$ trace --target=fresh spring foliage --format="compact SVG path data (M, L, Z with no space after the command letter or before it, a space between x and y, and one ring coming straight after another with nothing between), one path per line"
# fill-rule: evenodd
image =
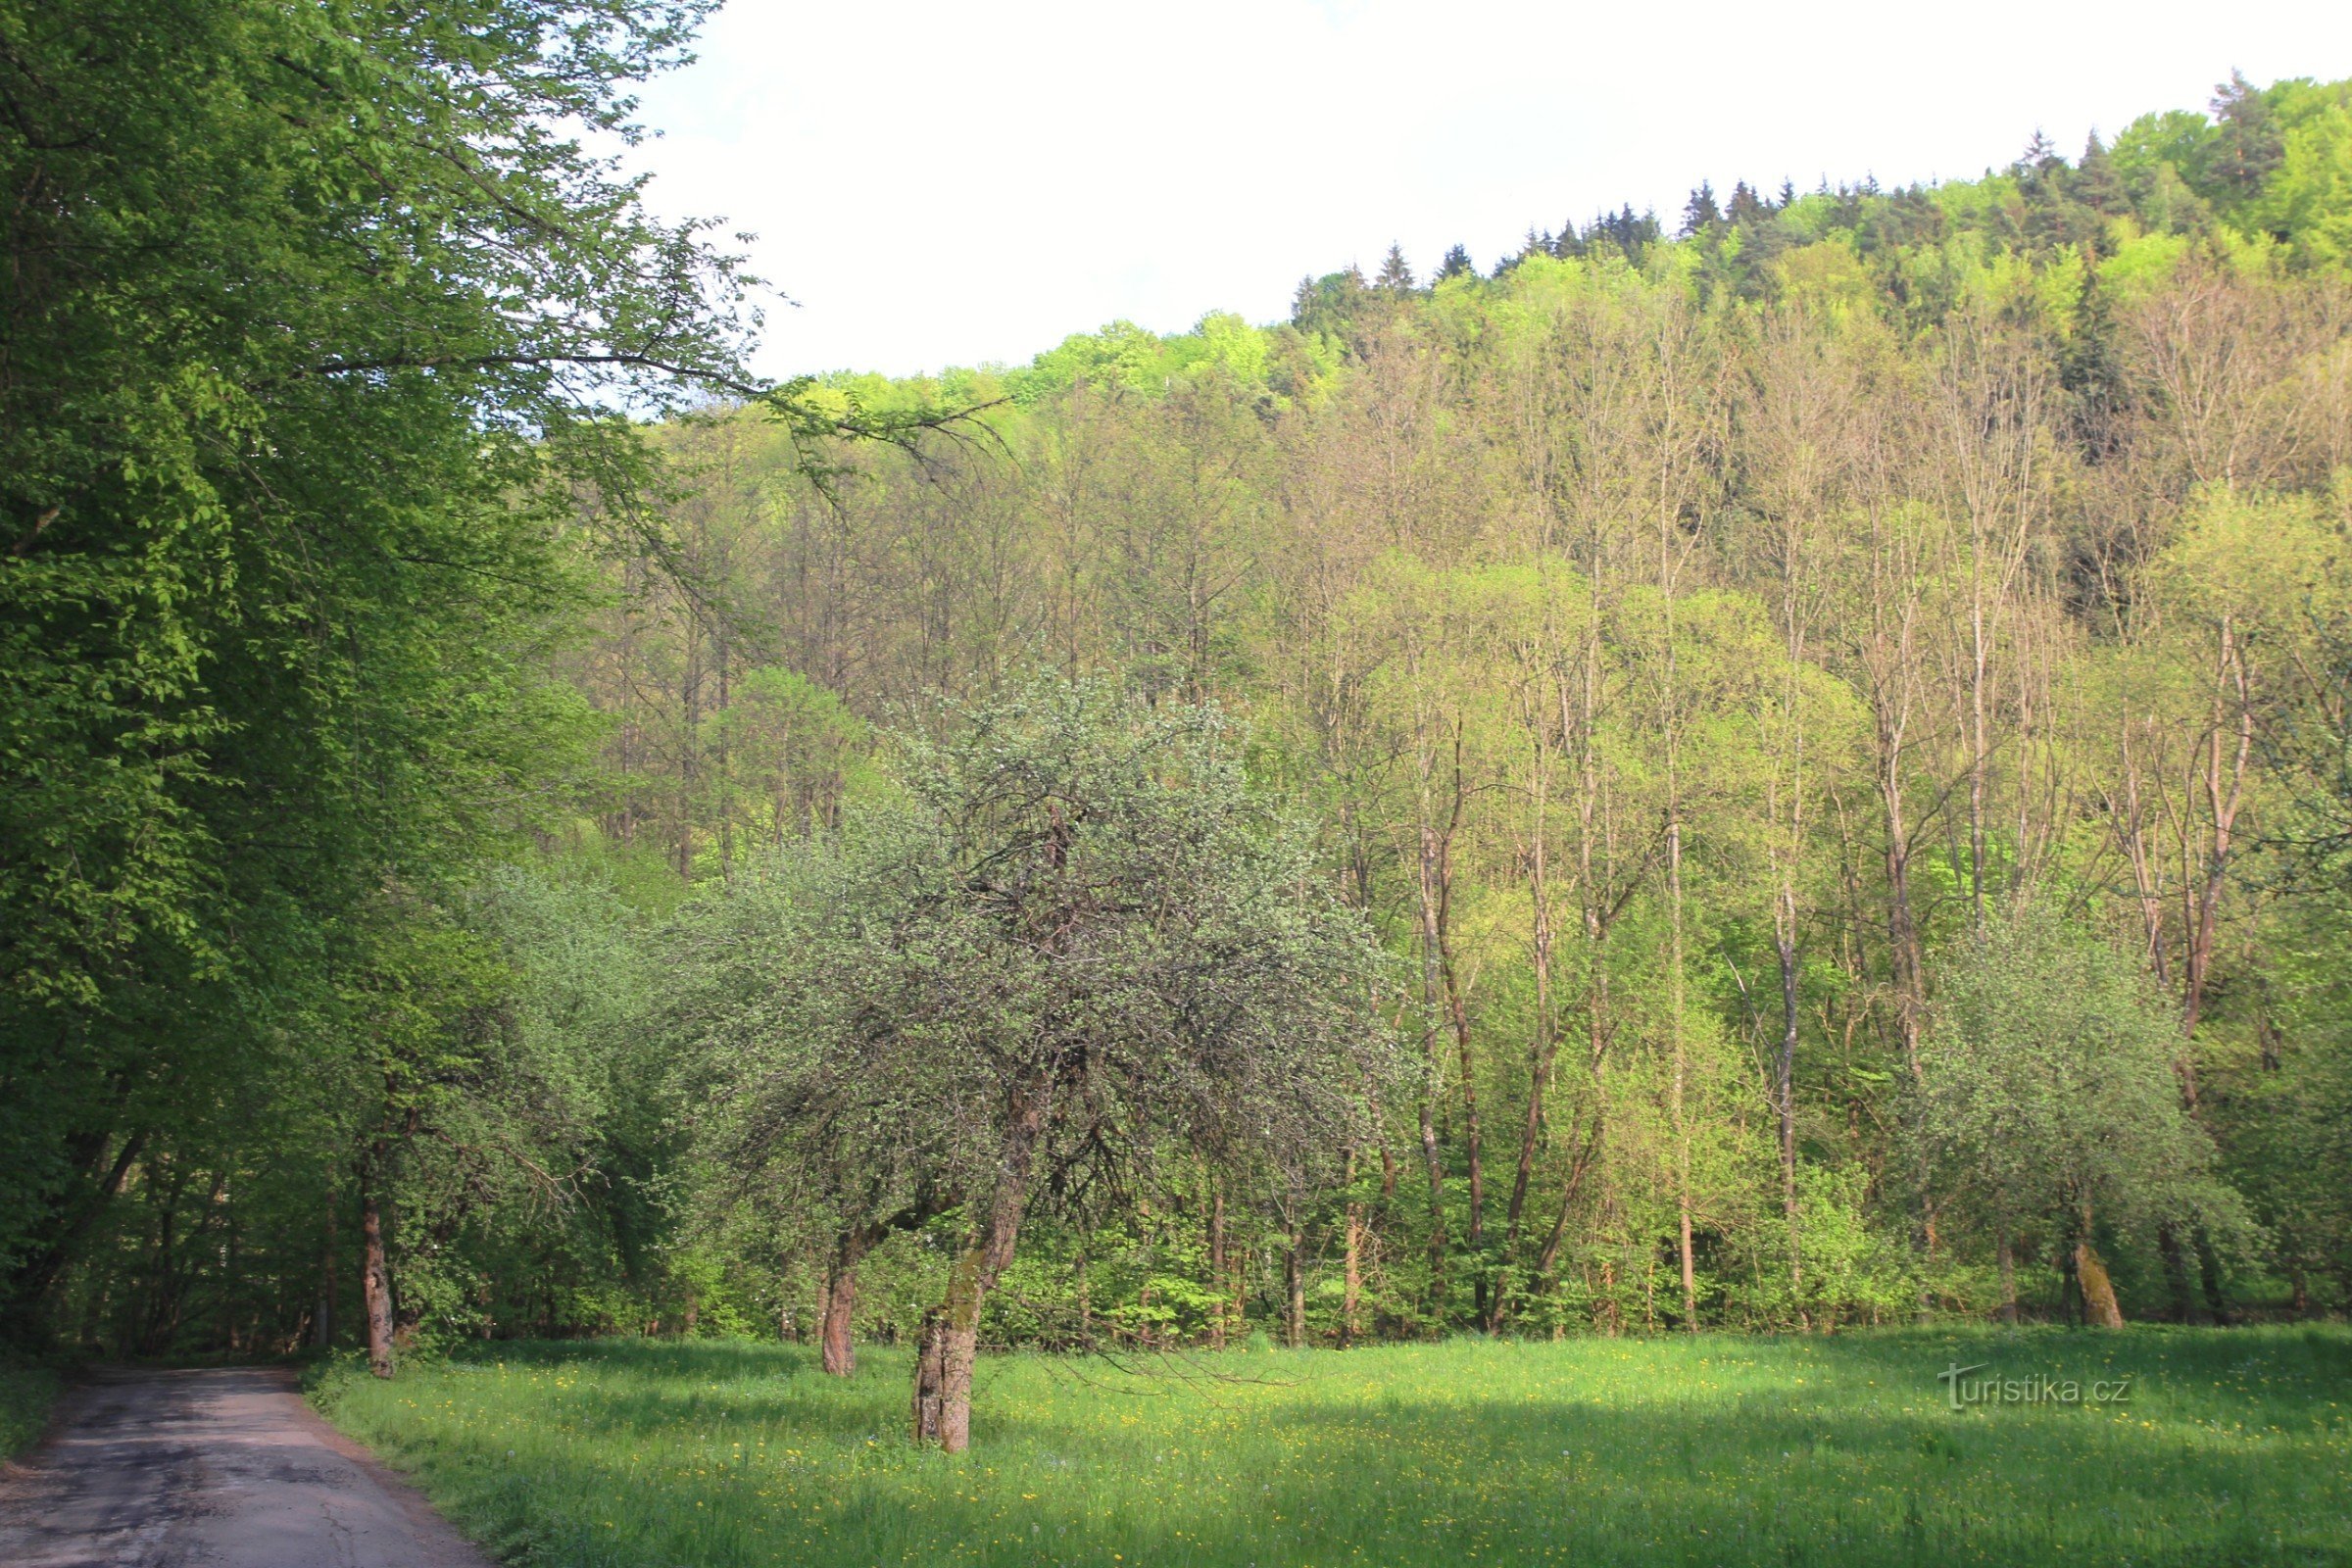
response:
M1139 1348L1725 1327L1785 1330L2075 1310L2095 1274L2129 1317L2304 1316L2352 1304L2347 821L2352 823L2352 332L2346 84L2228 82L2211 106L1935 188L1697 191L1677 223L1621 210L1481 270L1466 254L1310 278L1286 322L1082 333L1024 366L760 387L742 376L747 281L704 227L658 222L596 149L629 133L626 84L678 56L703 5L495 0L436 7L0 2L9 292L0 330L0 1257L10 1333L131 1353L262 1348L643 1332L908 1342L943 1304L976 1343ZM1007 1130L1035 1121L1041 1166L1007 1186ZM1071 788L988 794L1058 755Z
M2215 1176L2216 1151L2207 1131L2182 1106L2177 1071L2179 1024L2168 1002L2141 976L2122 967L2099 941L2030 907L1992 928L1950 964L1922 1054L1923 1072L1914 1124L1935 1167L1925 1184L1948 1202L1978 1205L1998 1225L2091 1228L2099 1218L2147 1242L2168 1222L2199 1227L2208 1235L2242 1247L2254 1230L2236 1194Z
M1255 328L1224 316L1165 338L1118 323L1012 367L904 384L843 378L864 400L988 399L987 442L845 454L827 498L799 496L775 434L728 416L665 434L695 492L674 515L702 597L662 588L604 624L576 678L618 727L606 755L628 781L597 828L695 884L757 899L772 847L830 829L865 791L857 729L1018 686L1036 664L1121 680L1148 702L1214 701L1246 730L1253 779L1319 822L1318 874L1379 930L1406 989L1388 1023L1414 1065L1375 1140L1321 1149L1303 1193L1272 1171L1163 1170L1123 1213L1033 1225L989 1332L1004 1343L1218 1342L1259 1322L1325 1344L1483 1328L1827 1327L1942 1313L2073 1314L2084 1266L2113 1278L2121 1313L2184 1318L2319 1311L2352 1298L2340 994L2352 362L2345 271L2324 236L2328 159L2351 114L2342 85L2227 83L2209 116L2155 116L2071 161L2043 145L1975 182L1696 198L1679 238L1629 214L1534 244L1487 276L1451 260L1426 288L1404 261L1310 281L1288 321ZM736 1321L812 1334L840 1266L759 1157L710 1149L695 1235ZM945 1289L946 1237L910 1221L859 1261L858 1332L898 1340ZM780 667L837 704L789 722L731 694ZM2010 1092L1990 1125L1956 1080L1974 1071ZM1998 958L2023 920L2055 956Z
M854 807L841 835L787 854L780 888L683 916L684 945L714 977L663 1021L694 1036L739 1112L716 1120L717 1160L741 1181L790 1183L842 1301L863 1253L886 1232L960 1206L969 1217L942 1306L938 1418L919 1425L954 1450L966 1443L972 1372L984 1301L1014 1261L1022 1222L1038 1206L1083 1223L1115 1214L1174 1164L1279 1172L1303 1189L1314 1152L1370 1133L1397 1060L1379 1015L1383 968L1364 920L1321 885L1306 825L1269 817L1248 787L1221 714L1195 705L1142 703L1109 683L1040 679L985 705L956 705L942 714L945 741L907 735L893 771L904 792L888 806ZM847 1370L845 1303L827 1322L835 1371Z

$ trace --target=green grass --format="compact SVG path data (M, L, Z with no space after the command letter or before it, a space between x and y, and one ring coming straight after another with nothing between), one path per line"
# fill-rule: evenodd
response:
M983 1361L971 1453L953 1460L906 1445L905 1358L869 1349L855 1381L825 1380L797 1347L629 1342L497 1347L380 1385L348 1366L325 1374L315 1396L337 1424L405 1468L467 1530L514 1561L548 1565L1105 1565L1109 1568L1427 1564L2205 1564L2352 1562L2352 1332L2329 1330L1890 1333L1822 1338L1482 1343L1189 1358L1147 1378L1097 1363L1012 1355ZM1948 1408L1938 1370L1981 1361L2001 1375L2133 1381L2125 1403Z
M0 1461L12 1458L32 1446L43 1434L60 1383L55 1374L44 1369L0 1364Z

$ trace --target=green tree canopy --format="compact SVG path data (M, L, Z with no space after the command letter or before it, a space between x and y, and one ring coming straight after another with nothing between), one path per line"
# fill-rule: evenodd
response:
M1108 684L1041 678L990 703L953 708L947 739L904 738L896 804L855 811L841 842L788 874L802 897L751 946L723 902L715 919L736 934L710 945L721 974L716 1031L753 1047L766 1117L787 1141L823 1146L812 1161L859 1219L910 1199L917 1187L962 1200L969 1231L949 1288L934 1437L953 1449L967 1441L971 1370L983 1299L1011 1259L1024 1215L1037 1202L1078 1212L1122 1190L1171 1149L1228 1162L1335 1138L1362 1125L1394 1072L1387 1034L1373 1010L1381 966L1367 926L1322 888L1306 834L1268 810L1248 787L1222 716L1207 707L1143 704ZM767 984L745 983L744 952L763 958ZM861 1188L842 1175L859 1160L879 1174Z
M12 0L0 5L0 243L10 283L0 304L0 1259L13 1295L36 1295L137 1148L255 1054L236 1044L332 967L318 936L385 882L425 885L544 805L577 732L577 707L545 659L554 612L579 602L568 529L578 514L632 529L649 469L620 409L667 406L710 387L743 389L744 280L700 224L657 220L606 149L633 138L627 84L677 59L704 0L473 0L425 8L368 0L293 7L261 0ZM201 1032L172 1026L191 1008L208 1014Z
M2096 1225L2145 1232L2175 1222L2236 1239L2249 1230L2241 1200L2215 1175L2216 1152L2209 1134L2185 1112L2174 1067L2180 1046L2178 1014L2141 972L2095 936L2073 927L2043 907L2013 909L1949 964L1923 1050L1913 1125L1934 1169L1931 1187L1951 1201L1973 1204L1996 1228L2043 1227L2073 1254L2094 1313L2114 1308L2093 1245Z

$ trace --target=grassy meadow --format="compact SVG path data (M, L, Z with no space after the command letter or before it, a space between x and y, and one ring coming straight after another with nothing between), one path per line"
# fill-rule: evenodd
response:
M1490 1342L1188 1357L1125 1367L1020 1354L983 1361L972 1451L955 1460L908 1446L904 1431L906 1363L901 1354L867 1349L854 1381L826 1380L800 1347L724 1343L615 1342L495 1346L378 1384L349 1365L323 1373L313 1395L336 1424L405 1469L469 1533L520 1564L691 1567L942 1564L1341 1568L1349 1564L1473 1563L1886 1565L1903 1563L2292 1564L2352 1562L2352 1332L2330 1328L2096 1333L1904 1331L1834 1338ZM2013 1404L1951 1410L1937 1373L1955 1362L1989 1364L1978 1377L2132 1381L2128 1399L2101 1405Z

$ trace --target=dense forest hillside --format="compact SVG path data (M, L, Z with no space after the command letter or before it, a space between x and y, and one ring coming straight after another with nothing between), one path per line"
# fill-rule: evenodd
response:
M1172 337L1114 322L1014 367L795 383L785 404L739 380L724 314L680 353L703 395L625 429L587 401L493 430L495 462L430 530L387 516L359 603L399 607L397 651L273 607L190 653L149 773L92 785L39 766L52 733L120 735L140 708L66 709L18 675L77 588L33 573L132 568L129 546L48 543L58 504L11 493L9 766L84 802L107 859L66 854L35 802L7 817L7 1262L18 1322L57 1339L142 1352L333 1343L374 1338L661 1331L909 1336L948 1293L978 1190L909 1076L863 1142L796 1133L795 1031L833 1027L775 1000L887 966L824 924L892 809L938 796L1002 715L1103 710L1136 733L1223 721L1238 783L1282 829L1265 864L1353 912L1383 950L1358 1099L1247 1138L1144 1113L1140 1077L1107 1092L988 1297L985 1340L1056 1346L1851 1325L1940 1315L2228 1320L2352 1307L2352 83L2230 81L2206 113L2152 114L2070 160L2042 142L1979 180L1905 189L1697 190L1675 221L1622 212L1543 233L1484 273L1457 247L1424 284L1403 256L1305 280L1283 323L1213 315ZM318 754L246 757L226 806L183 803L172 759L236 757L294 665L326 709ZM304 507L402 506L398 493L294 499L257 567L232 558L281 495L262 475L219 507L220 581L294 580ZM1134 940L1168 953L1258 897L1189 861L1183 908ZM332 775L301 853L254 862L274 779ZM394 440L321 392L302 416L356 441ZM1345 970L1340 937L1289 926L1298 966ZM1279 1035L1330 1070L1326 1015ZM462 469L437 405L423 461ZM1103 784L1102 820L1145 808Z

